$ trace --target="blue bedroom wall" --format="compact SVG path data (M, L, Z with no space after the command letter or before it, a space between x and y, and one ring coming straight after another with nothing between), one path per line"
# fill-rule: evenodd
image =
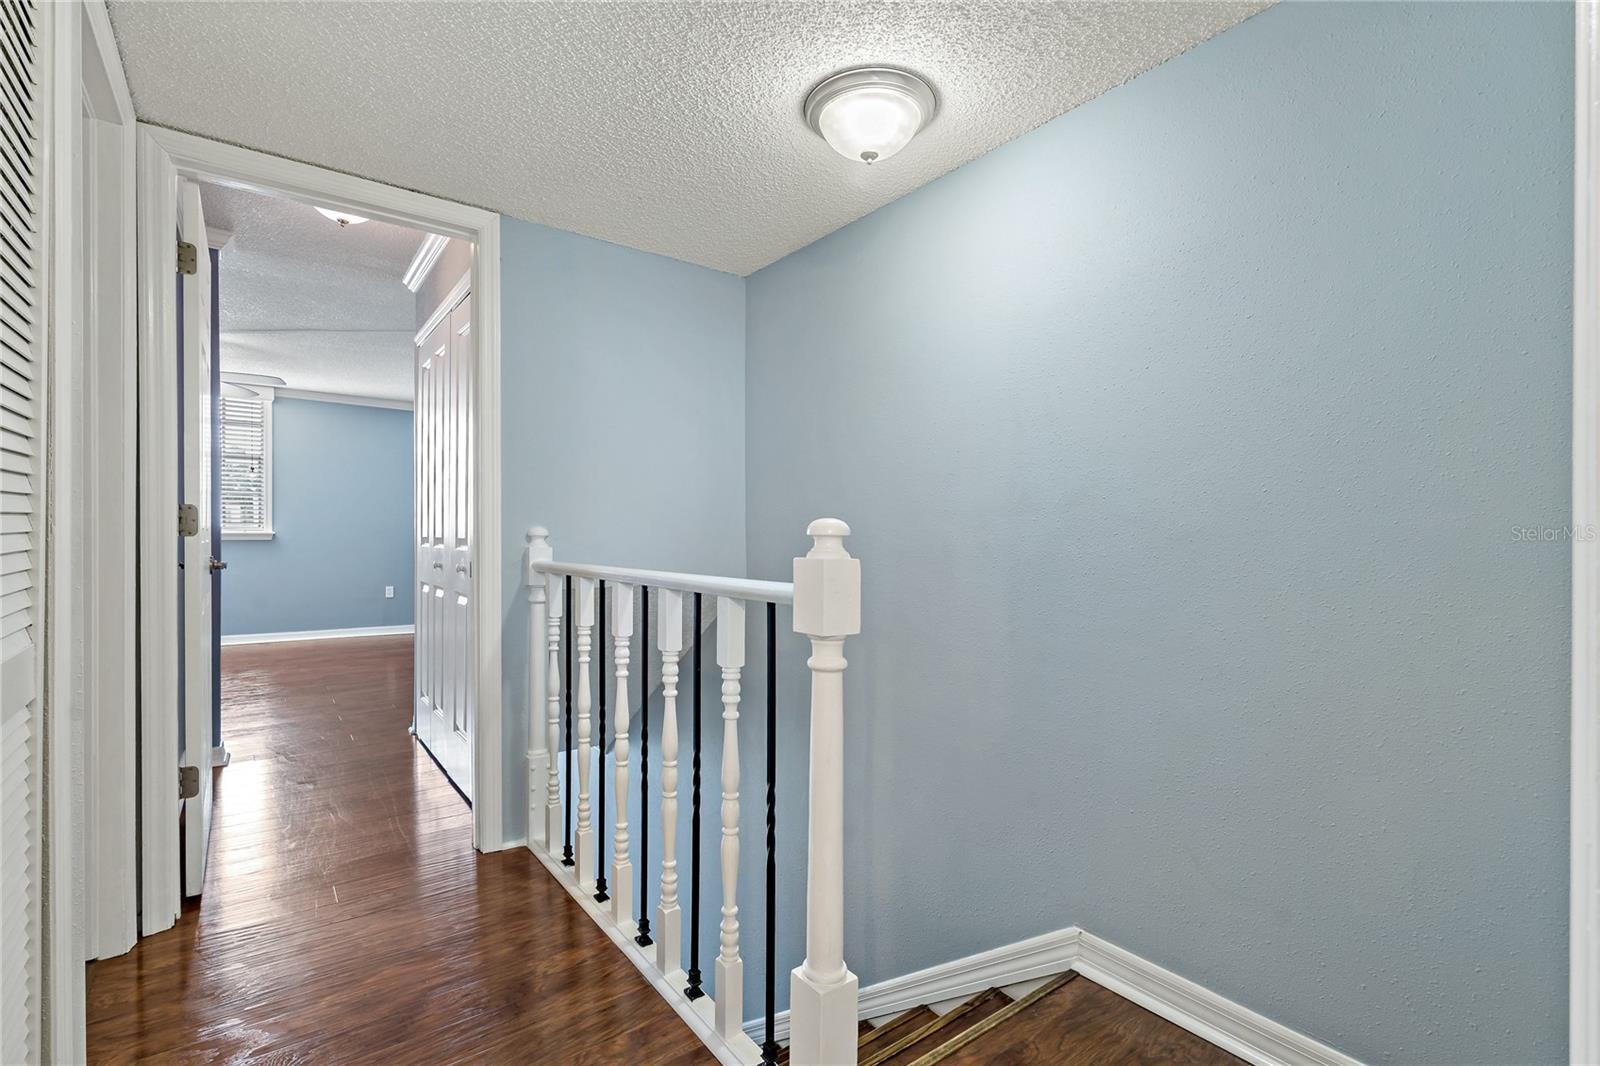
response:
M226 540L222 613L224 635L403 625L412 624L414 612L413 440L411 411L282 398L273 403L273 516L275 537L267 541ZM385 599L384 586L395 586L394 599Z
M1280 5L749 278L746 395L749 564L755 574L783 574L807 519L832 513L851 521L864 575L864 633L848 647L848 957L864 985L1073 923L1369 1062L1565 1062L1569 546L1518 540L1514 529L1569 521L1573 13L1569 4L1324 4ZM803 677L789 674L782 700L803 707ZM786 750L805 744L801 714L786 729Z
M526 831L528 607L522 569L526 530L535 523L549 528L556 557L692 572L743 573L745 568L744 373L744 281L738 277L528 222L501 219L502 312L502 529L504 832L513 841Z

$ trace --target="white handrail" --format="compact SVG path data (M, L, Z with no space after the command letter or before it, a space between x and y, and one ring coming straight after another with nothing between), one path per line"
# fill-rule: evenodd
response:
M751 602L767 602L779 604L793 604L794 583L705 575L701 575L533 559L527 564L533 572L561 575L633 585L648 585L652 588L724 597Z

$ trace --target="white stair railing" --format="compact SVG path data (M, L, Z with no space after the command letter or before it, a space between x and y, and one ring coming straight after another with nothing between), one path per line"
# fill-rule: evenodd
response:
M793 628L811 641L810 769L806 913L773 914L774 886L766 884L766 943L773 943L773 923L805 923L806 957L791 975L791 1061L798 1066L852 1066L856 1060L857 981L844 962L843 642L860 629L860 564L844 549L845 523L821 518L809 526L812 548L794 563L794 581L776 582L556 562L547 531L536 526L528 535L525 573L530 613L528 799L529 847L662 993L722 1063L772 1062L776 1054L771 996L777 962L768 951L764 1006L767 1039L759 1046L745 1034L738 871L741 840L739 724L747 605L757 603L771 626L774 605L793 605ZM682 807L680 673L685 647L685 597L715 600L723 727L720 775L720 904L714 913L699 897L703 885L691 883L687 903L692 917L719 915L714 997L703 996L684 970L682 865L677 828ZM634 913L649 914L647 890L636 897L628 800L633 770L631 676L635 604L647 637L654 617L662 699L659 796L640 795L648 819L659 803L662 847L653 928ZM615 690L612 748L616 803L611 848L609 899L597 903L594 888L607 827L591 825L590 784L593 761L604 775L605 747L591 736L592 661L596 598L604 589L608 634L601 633L599 683L603 685L605 639L611 637ZM768 747L766 823L774 819L772 749ZM640 651L639 698L648 697L649 647ZM700 632L693 633L695 670L700 669ZM700 710L691 699L689 723L699 722ZM770 635L767 670L776 668ZM646 890L656 871L643 867ZM768 722L780 712L768 703ZM563 677L562 653L572 676ZM698 943L686 947L698 960Z

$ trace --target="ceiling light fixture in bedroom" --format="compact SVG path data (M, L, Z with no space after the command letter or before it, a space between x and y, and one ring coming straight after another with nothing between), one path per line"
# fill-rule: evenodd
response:
M342 229L352 225L358 225L367 221L366 217L355 215L346 211L317 206L316 210L325 217L337 223Z
M834 74L814 87L805 99L804 112L807 123L841 155L870 164L886 160L902 149L933 117L938 106L933 91L925 80L907 71L885 67L863 67Z

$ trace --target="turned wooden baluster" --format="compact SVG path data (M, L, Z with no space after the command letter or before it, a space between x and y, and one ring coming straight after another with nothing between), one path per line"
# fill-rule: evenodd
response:
M527 756L527 846L531 849L548 850L549 840L545 816L546 804L545 793L546 781L555 748L549 746L544 724L548 663L545 652L548 606L548 586L545 574L534 569L534 564L550 560L553 556L546 529L536 526L527 530L525 582L528 590L529 614L529 672L527 733L529 741Z
M546 576L548 590L546 693L546 747L548 754L544 815L545 837L549 854L554 858L559 857L559 845L564 834L564 817L558 757L561 741L561 718L562 674L560 660L563 613L563 594L566 580L562 575L550 574Z
M717 605L718 664L722 667L722 695L724 728L721 773L722 794L721 815L722 829L720 859L723 892L720 929L720 950L716 965L715 1025L718 1032L727 1039L742 1032L743 963L740 956L737 893L739 850L739 799L740 765L738 743L740 676L745 656L744 602L720 596Z
M628 585L613 585L610 610L615 676L614 741L615 797L616 810L611 872L610 901L612 918L620 927L632 923L632 869L627 805L628 801L630 739L629 735L630 721L629 680L633 618L634 588Z
M677 689L680 659L683 648L683 601L681 592L663 589L659 592L657 624L662 669L663 707L661 745L661 802L663 851L655 935L657 969L665 975L681 970L681 911L678 899L678 879L676 855L678 755Z
M593 884L596 872L595 866L596 856L594 830L591 823L590 788L591 766L591 648L595 609L595 580L578 577L576 603L577 699L577 749L579 785L577 808L576 849L576 878L580 885Z
M817 519L806 530L815 542L805 557L794 561L793 629L811 640L812 696L811 700L806 945L806 959L791 974L791 1062L796 1066L854 1066L857 1060L857 1019L858 983L843 959L843 705L844 637L860 633L860 566L843 547L850 528L838 519Z

